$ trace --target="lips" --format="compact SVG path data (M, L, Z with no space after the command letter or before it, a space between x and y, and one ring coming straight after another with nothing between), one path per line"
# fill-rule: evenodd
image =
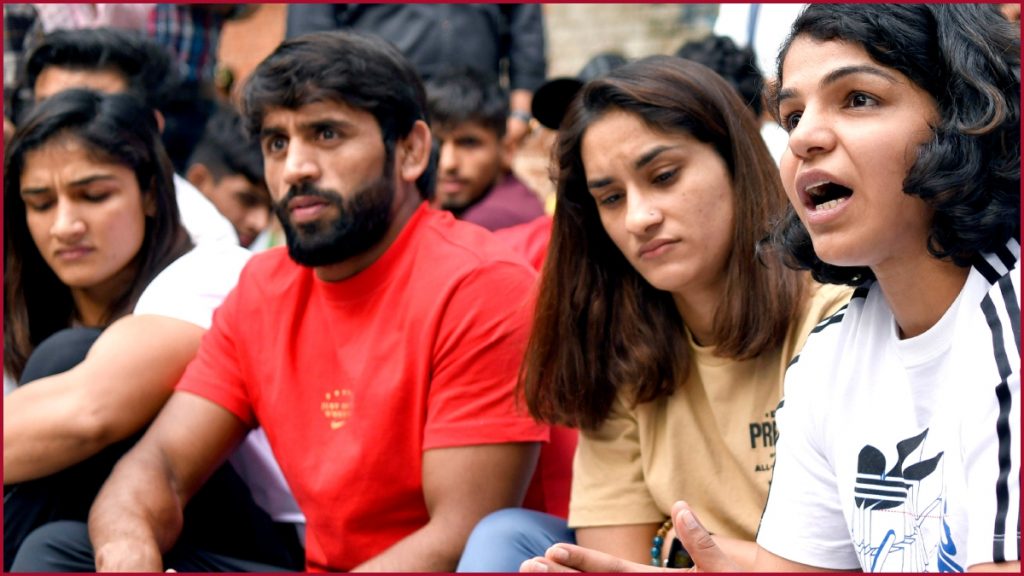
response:
M638 251L638 256L640 259L653 258L661 255L671 249L672 246L680 241L673 239L658 238L647 242L641 245Z
M287 208L291 216L291 220L296 223L301 223L311 221L317 219L322 211L329 207L330 203L324 199L314 196L298 196L288 201Z
M452 194L460 192L466 185L466 181L455 179L439 179L437 189L440 192L446 194Z
M327 204L326 200L313 196L297 196L289 201L287 206L289 211L293 211Z
M796 181L796 188L800 202L810 213L827 211L837 208L847 201L853 194L853 190L831 174L818 170L812 170L800 174Z
M57 259L64 261L75 261L86 257L94 251L93 247L83 246L74 246L57 249L54 254Z

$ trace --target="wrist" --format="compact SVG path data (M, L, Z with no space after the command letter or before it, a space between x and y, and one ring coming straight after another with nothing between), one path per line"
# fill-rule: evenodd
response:
M530 111L512 109L509 113L509 118L521 121L528 124L532 118Z
M651 555L651 565L656 567L679 568L689 568L694 566L694 562L680 540L672 534L673 524L672 519L668 519L659 528L652 540ZM667 544L667 553L663 552Z
M142 572L163 572L162 558L157 548L149 543L124 540L119 540L106 543L97 548L95 554L95 563L97 572L119 571Z

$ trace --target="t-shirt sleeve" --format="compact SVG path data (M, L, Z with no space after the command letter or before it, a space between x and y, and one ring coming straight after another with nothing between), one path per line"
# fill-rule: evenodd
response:
M964 412L961 431L967 499L964 506L968 514L968 534L966 568L976 564L1019 560L1020 466L1021 440L1019 327L1020 276L1018 267L994 285L982 302L981 313L971 314L972 325L956 327L963 340L958 342L957 361L951 375L954 387L966 388L958 405Z
M167 266L144 290L132 312L137 315L150 314L174 318L190 322L204 328L210 327L214 310L221 304L237 282L241 271L251 256L250 252L236 245L218 244L209 244L196 247Z
M609 416L596 431L581 431L574 461L569 517L569 524L572 528L660 522L666 517L657 506L646 485L640 447L639 430L634 411L625 406L623 399L618 398Z
M176 391L192 393L211 401L230 411L249 427L257 426L240 361L240 351L237 346L236 334L244 328L244 314L240 314L239 310L246 291L244 286L246 274L244 270L239 283L239 288L231 292L214 314L212 325L203 337L196 356L189 365L176 387Z
M535 274L523 264L498 262L484 265L467 275L451 293L441 315L433 350L433 372L430 386L423 449L511 442L547 441L549 429L531 419L517 390L517 377L527 341L532 313Z
M820 389L821 379L814 376L823 372L813 365L826 366L832 350L826 333L811 335L799 359L786 373L784 388L785 397L776 413L777 432L775 465L767 502L756 539L758 544L770 552L788 560L825 569L855 569L860 567L842 510L835 472L820 444L820 410L813 394Z

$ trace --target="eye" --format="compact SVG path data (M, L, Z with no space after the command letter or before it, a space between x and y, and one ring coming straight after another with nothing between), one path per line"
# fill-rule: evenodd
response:
M110 197L110 192L103 191L105 192L87 192L82 195L86 202L93 203L100 203Z
M319 132L321 138L325 140L332 140L338 137L338 134L333 127L322 127Z
M235 195L239 204L244 208L248 209L260 207L266 203L259 194L251 192L242 192Z
M605 207L609 207L613 206L619 202L623 198L623 194L619 193L611 193L606 195L598 200L599 205Z
M474 149L480 147L484 143L480 139L473 137L463 137L456 139L455 143L457 147L468 149Z
M285 137L278 135L269 135L263 141L263 146L265 153L271 154L283 151L287 146L287 140Z
M663 185L671 183L675 178L678 173L678 167L673 169L667 170L659 173L654 176L652 183L656 185Z
M28 211L40 213L49 210L53 206L54 202L49 200L38 200L36 201L26 202L25 204Z
M878 100L867 94L860 92L855 92L848 96L848 105L852 108L856 108L869 107L878 105Z
M799 122L802 112L793 112L781 117L781 124L782 128L789 132L796 128Z

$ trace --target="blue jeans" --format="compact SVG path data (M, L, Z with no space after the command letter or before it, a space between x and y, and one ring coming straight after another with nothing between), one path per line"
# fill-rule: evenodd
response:
M541 555L552 545L560 542L576 544L575 533L561 517L521 508L509 508L492 513L480 521L471 533L457 568L456 572L518 572L522 561Z

